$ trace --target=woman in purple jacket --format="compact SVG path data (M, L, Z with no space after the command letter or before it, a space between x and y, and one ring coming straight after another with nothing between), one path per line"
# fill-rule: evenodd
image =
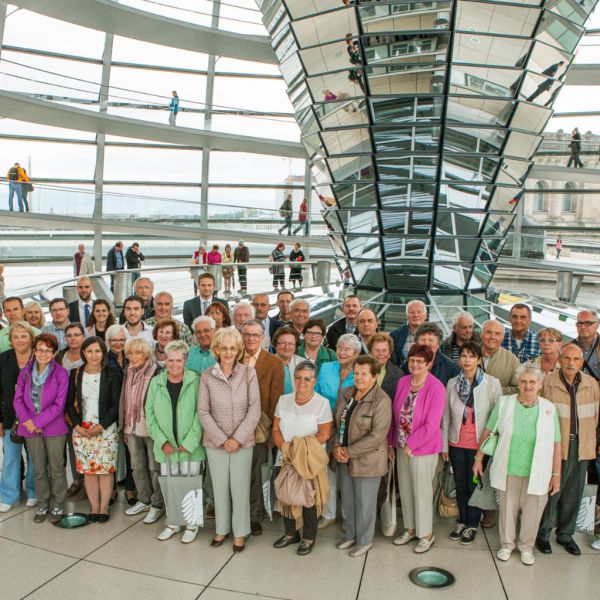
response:
M391 460L396 455L399 486L405 532L394 540L394 545L404 545L417 538L419 542L415 549L415 553L423 553L428 551L435 541L433 533L433 480L438 462L438 456L442 449L441 423L445 407L445 386L429 372L434 358L432 350L424 344L413 344L408 354L407 364L410 374L399 380L392 408L392 423L388 437Z
M63 515L63 505L67 489L67 483L64 462L64 450L68 428L64 417L68 383L68 372L53 359L58 347L57 337L48 333L42 333L35 338L33 344L34 354L33 359L21 372L18 379L14 400L14 407L19 424L17 433L25 437L27 448L32 459L35 476L35 486L39 505L33 521L40 523L45 520L51 505L52 509L50 516L51 523L57 523Z

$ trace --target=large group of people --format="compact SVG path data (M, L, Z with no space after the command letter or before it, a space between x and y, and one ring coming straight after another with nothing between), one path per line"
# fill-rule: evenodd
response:
M23 474L27 507L35 507L34 522L60 522L67 496L88 496L90 523L108 522L117 482L126 484L128 517L145 514L144 523L156 523L166 512L159 476L203 475L206 516L215 516L215 534L209 545L219 547L231 536L235 553L243 551L249 537L263 534L262 521L274 508L283 515L284 533L273 544L278 550L296 544L299 556L311 553L319 532L342 518L344 537L336 546L355 558L372 548L383 480L396 471L403 527L393 539L394 546L411 546L417 554L428 552L435 543L436 481L441 465L448 460L454 473L458 517L449 538L465 546L474 543L479 527L493 527L498 520L500 539L499 560L507 562L516 546L524 565L534 564L534 548L544 554L552 553L551 536L573 556L582 552L573 536L588 471L600 468L600 343L597 313L586 309L577 315L577 337L567 342L556 328L532 329L531 308L519 303L510 307L510 327L488 319L477 332L472 314L460 311L451 320L452 333L445 339L439 326L428 320L427 305L416 299L406 305L406 324L387 333L382 328L379 315L354 294L344 297L341 318L331 323L310 315L310 303L287 290L279 291L274 307L265 293L231 304L215 295L214 276L208 271L198 277L198 295L184 303L181 322L173 314L173 298L167 290L155 294L152 280L138 277L118 319L107 300L93 299L89 277L77 280L78 300L68 303L60 297L49 302L49 323L38 304L27 311L19 297L5 297L2 306L8 325L0 331L0 409L4 465L0 482L0 512L7 512L21 502ZM500 499L496 511L473 504L473 495L487 486ZM157 539L165 541L182 531L182 525L167 520ZM265 501L265 475L274 482L277 505ZM180 541L193 543L199 527L186 526Z

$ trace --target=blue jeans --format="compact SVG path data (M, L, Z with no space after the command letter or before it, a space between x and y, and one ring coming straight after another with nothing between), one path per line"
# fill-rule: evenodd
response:
M462 523L471 528L477 528L481 517L481 510L473 506L469 506L468 502L476 486L472 481L474 458L477 450L449 446L449 458L454 474L455 480L457 501L459 512L458 522Z
M22 187L21 182L13 181L9 181L9 210L13 211L13 200L15 192L16 192L19 207L19 211L22 212L24 211L23 206Z
M20 503L21 471L21 458L24 445L13 443L10 439L10 432L5 430L4 436L2 437L3 455L3 466L2 475L0 481L0 502L7 504L14 505ZM34 480L34 474L31 456L28 456L25 482L26 491L28 499L36 499Z

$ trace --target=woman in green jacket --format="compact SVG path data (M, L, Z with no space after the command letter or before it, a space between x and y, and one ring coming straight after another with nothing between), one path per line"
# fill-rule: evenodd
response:
M304 342L299 346L297 355L315 364L318 372L321 366L325 362L331 362L337 360L337 356L334 350L327 348L324 344L326 329L324 321L319 318L311 318L306 323L303 329Z
M165 370L159 375L153 378L149 385L145 409L147 430L154 443L154 453L156 461L160 463L162 475L170 474L175 475L198 475L205 456L205 450L201 444L202 430L197 412L199 383L199 375L184 368L188 353L188 346L184 341L176 340L168 343L165 349ZM162 541L169 539L182 529L178 526L167 524L164 530L157 536ZM191 543L197 536L198 528L187 527L182 537L182 543Z

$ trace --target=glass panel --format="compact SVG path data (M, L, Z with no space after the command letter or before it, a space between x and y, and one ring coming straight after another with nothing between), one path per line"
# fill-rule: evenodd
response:
M461 62L475 64L481 63L485 64L511 67L518 66L519 61L527 52L530 46L530 40L511 38L502 36L484 35L478 35L471 33L456 33L453 48L453 62L457 63Z
M456 28L460 30L484 33L493 33L528 37L532 36L540 14L540 9L532 7L496 4L461 0L457 5Z

